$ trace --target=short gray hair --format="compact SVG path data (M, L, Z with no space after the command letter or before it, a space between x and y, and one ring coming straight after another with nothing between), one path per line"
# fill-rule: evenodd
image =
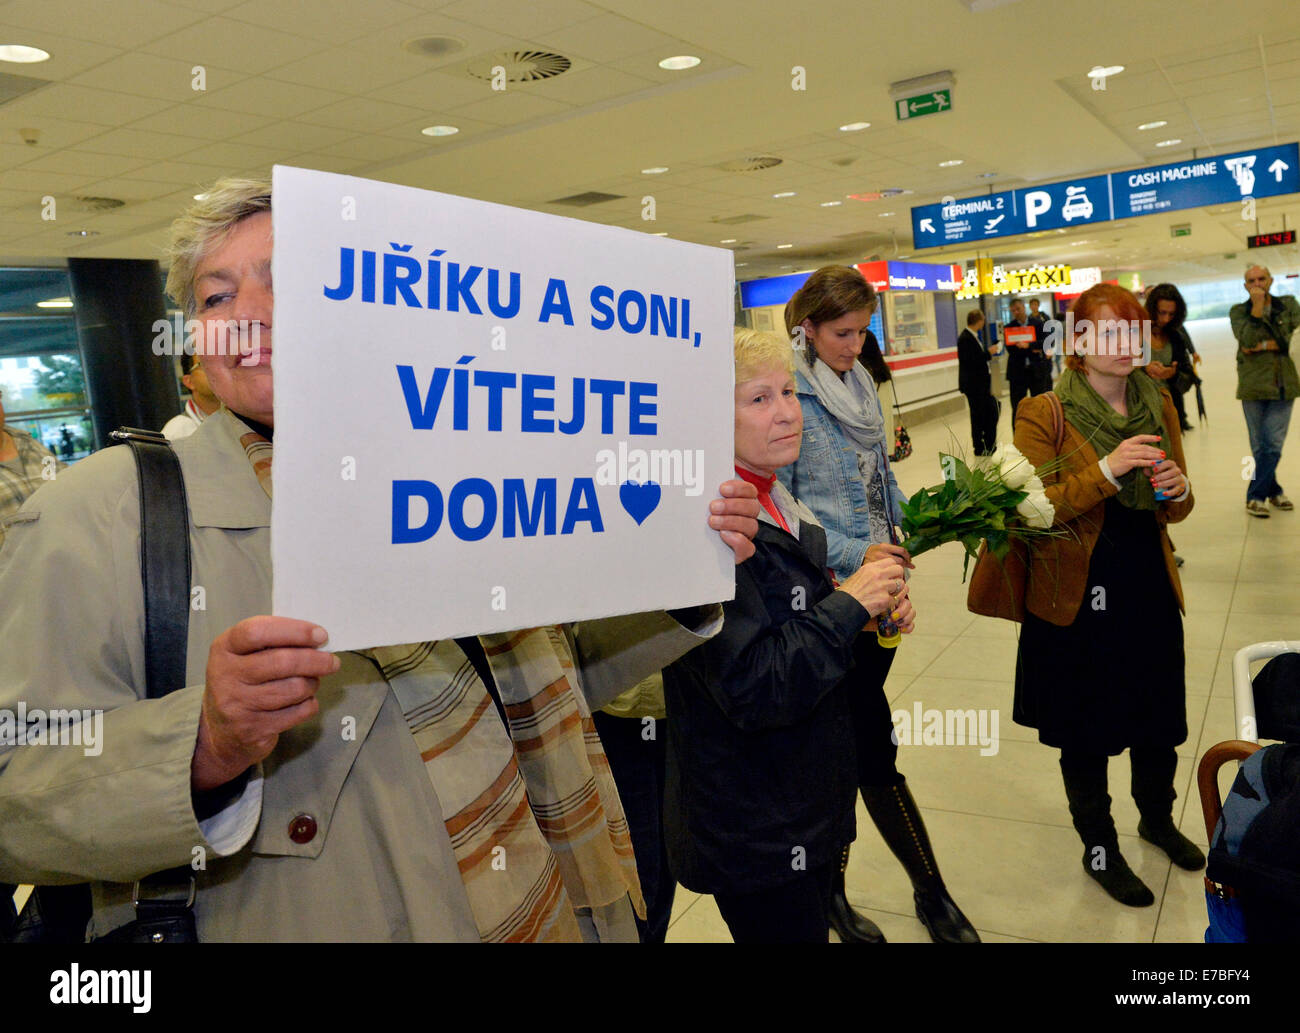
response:
M198 195L199 199L172 223L166 255L170 261L165 290L185 313L187 319L194 317L196 309L195 274L198 265L209 251L221 243L238 222L260 212L271 210L271 183L261 179L223 178Z
M1271 278L1271 272L1268 267L1258 263L1253 263L1248 265L1242 277L1248 277L1250 271L1255 268L1259 268L1263 270L1267 276Z

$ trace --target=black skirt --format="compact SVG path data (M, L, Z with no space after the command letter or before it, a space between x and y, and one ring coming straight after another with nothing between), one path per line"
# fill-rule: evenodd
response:
M1154 512L1128 509L1113 498L1107 499L1103 529L1092 554L1084 598L1074 623L1062 628L1027 613L1018 647L1013 721L1038 730L1040 741L1049 746L1116 755L1131 746L1177 746L1187 739L1182 619L1164 560Z

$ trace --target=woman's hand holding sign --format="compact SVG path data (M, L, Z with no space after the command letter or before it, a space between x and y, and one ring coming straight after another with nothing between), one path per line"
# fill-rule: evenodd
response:
M256 616L232 626L215 639L209 651L205 691L191 771L192 788L199 792L222 786L270 754L280 734L315 715L319 707L315 697L321 679L339 670L339 658L321 649L328 634L313 622L270 616ZM722 483L719 497L711 502L709 524L732 550L737 564L753 555L759 507L755 486L737 478Z
M739 478L735 478L722 483L719 490L721 496L710 503L709 526L719 532L724 542L732 549L738 564L753 556L755 551L753 541L758 529L758 515L760 506L755 486Z
M340 659L320 648L328 639L326 631L311 622L282 617L258 616L243 620L218 636L210 646L202 708L191 769L191 788L198 793L224 785L272 753L280 734L316 714L319 706L315 697L320 679L339 670Z

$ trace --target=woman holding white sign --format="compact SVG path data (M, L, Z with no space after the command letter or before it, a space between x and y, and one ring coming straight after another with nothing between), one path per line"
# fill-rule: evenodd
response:
M18 515L0 563L0 640L8 644L0 674L0 709L21 701L104 712L103 757L26 746L0 752L0 880L53 884L91 881L95 903L90 935L100 937L135 918L132 883L167 868L190 867L192 917L199 940L636 940L631 916L641 897L620 807L589 711L718 631L718 606L601 621L331 655L326 628L271 615L270 523L274 426L270 186L252 180L219 182L174 225L168 289L203 331L209 380L223 406L174 448L185 486L195 605L189 615L185 684L159 699L145 699L145 617L138 560L142 530L135 465L125 448L101 451L45 487ZM708 519L741 559L752 553L758 507L753 487L728 480Z
M779 473L783 485L811 508L826 528L830 566L841 580L851 577L863 564L890 557L911 568L911 558L898 542L895 526L901 522L901 492L886 457L891 435L872 378L857 360L878 297L856 268L829 265L814 272L789 301L785 313L788 332L804 342L796 380L804 412L803 443L799 458ZM854 643L857 689L852 695L858 762L857 774L863 800L879 832L906 870L913 885L915 912L936 942L979 942L978 934L953 901L940 874L920 811L896 766L897 744L884 686L895 651L879 644L874 625ZM883 942L880 930L851 907L844 894L844 875L850 852L845 840L832 900L831 919L842 941Z
M663 673L668 717L668 756L664 816L671 871L685 887L712 895L736 942L827 942L829 900L842 846L854 836L855 750L850 704L855 639L871 616L889 610L909 632L912 618L901 561L891 556L866 563L835 588L828 574L826 535L812 513L779 485L775 472L795 460L800 450L802 420L789 344L781 335L736 330L735 461L737 474L756 487L763 505L753 558L737 569L736 598L723 604L725 626L714 639L680 659Z

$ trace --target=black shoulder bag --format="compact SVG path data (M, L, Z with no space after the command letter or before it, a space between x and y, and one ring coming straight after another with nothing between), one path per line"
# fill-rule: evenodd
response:
M168 441L160 433L123 427L111 433L112 444L128 444L137 465L141 518L141 573L144 597L146 640L145 645L147 698L157 699L185 685L191 573L188 504L181 469ZM100 938L99 942L198 942L193 911L195 883L191 869L180 867L136 882L133 893L137 919ZM10 937L13 942L82 943L92 910L89 885L34 888Z

